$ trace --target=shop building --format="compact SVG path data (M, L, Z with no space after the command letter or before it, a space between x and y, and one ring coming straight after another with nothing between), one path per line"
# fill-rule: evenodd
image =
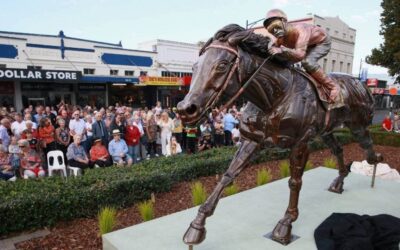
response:
M136 106L150 105L150 101L146 101L146 96L151 96L152 92L146 93L146 89L139 85L139 76L157 76L158 70L153 66L158 53L151 51L124 49L121 43L109 43L69 37L60 31L58 35L48 35L0 31L0 106L13 106L20 110L30 104L56 105L62 101L72 104L100 106L111 105L116 102L124 102Z
M188 90L191 80L193 64L198 60L200 47L196 44L157 39L138 44L138 48L142 50L157 52L157 56L155 62L154 62L158 77L152 77L140 79L142 83L147 85L156 94L152 96L154 101L161 101L163 107L169 107L176 106L179 101L183 99Z

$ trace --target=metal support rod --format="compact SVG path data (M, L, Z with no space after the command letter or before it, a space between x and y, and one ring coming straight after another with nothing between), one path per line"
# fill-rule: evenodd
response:
M374 188L375 179L376 175L377 164L374 164L373 171L372 180L371 184L371 188Z

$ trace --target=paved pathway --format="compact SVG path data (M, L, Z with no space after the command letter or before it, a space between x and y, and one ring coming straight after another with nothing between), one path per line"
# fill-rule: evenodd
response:
M0 240L0 249L3 250L16 250L15 245L16 244L20 242L21 242L35 238L43 237L51 233L46 229L44 230L39 230L29 234L24 234L14 237L2 240Z

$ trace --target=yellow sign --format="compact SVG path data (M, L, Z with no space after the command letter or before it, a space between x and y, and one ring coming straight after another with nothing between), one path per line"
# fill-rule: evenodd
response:
M139 76L139 81L141 84L157 86L181 86L183 85L183 81L182 78L178 77L157 77L141 76L140 78Z

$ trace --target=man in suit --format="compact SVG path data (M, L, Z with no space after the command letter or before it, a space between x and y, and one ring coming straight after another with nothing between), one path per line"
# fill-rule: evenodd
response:
M93 138L94 140L99 139L101 139L103 144L104 145L105 145L107 149L108 145L109 134L104 121L102 120L102 116L101 112L97 112L95 116L96 121L92 124L92 128Z

